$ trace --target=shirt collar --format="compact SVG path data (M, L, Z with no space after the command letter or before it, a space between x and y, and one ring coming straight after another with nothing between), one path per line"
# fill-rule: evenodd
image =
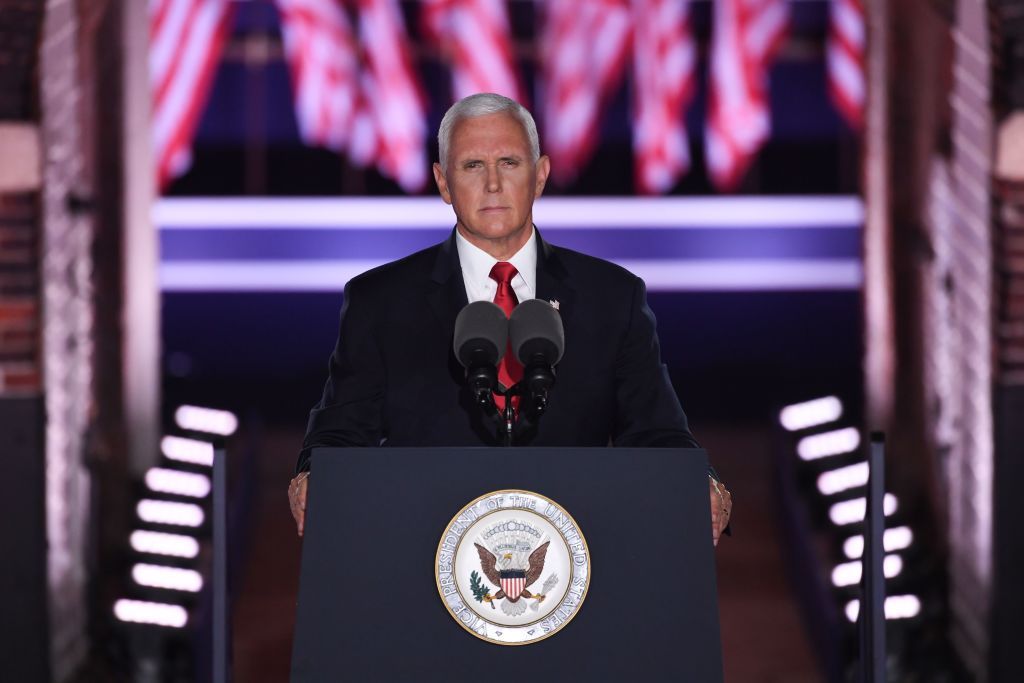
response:
M490 283L490 272L497 260L485 251L472 244L456 229L456 239L458 254L463 275L467 282L472 282L478 285ZM523 280L531 295L535 296L536 290L537 243L535 230L531 224L531 233L529 238L516 254L511 257L508 261L513 264Z

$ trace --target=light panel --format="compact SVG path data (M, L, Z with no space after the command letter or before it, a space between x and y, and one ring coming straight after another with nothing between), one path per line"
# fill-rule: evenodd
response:
M836 503L829 509L829 516L833 523L837 525L853 524L864 520L866 512L866 498L862 497ZM897 510L898 504L896 497L890 493L886 493L883 502L884 515L889 516Z
M886 552L892 552L908 548L913 543L913 534L910 528L906 526L901 526L885 530L883 536L883 547ZM851 537L845 540L843 546L844 552L849 559L856 559L862 557L864 545L863 535Z
M204 441L175 436L164 436L161 441L161 450L167 458L175 461L207 466L213 466L214 449L211 443Z
M864 224L864 204L859 196L821 196L759 197L754 196L624 197L540 197L533 208L537 224L552 229L602 229L633 225L673 228L686 227L713 227L719 229L761 227L796 229L859 226ZM300 198L230 197L220 198L176 197L160 199L154 206L153 223L162 228L188 229L279 228L283 226L326 229L363 228L451 229L455 217L451 209L436 197L386 197Z
M175 413L175 420L178 426L187 430L225 436L229 436L237 430L238 424L237 416L228 411L189 405L179 406Z
M187 558L195 558L199 552L199 544L197 540L190 536L143 530L134 530L130 537L131 547L137 552Z
M842 402L835 396L827 396L820 398L787 406L780 411L779 421L787 431L797 431L836 421L842 416Z
M887 620L904 619L916 617L921 611L921 601L915 594L888 596L884 604L885 617ZM859 615L860 600L856 599L847 603L845 610L847 619L851 622L856 622Z
M202 589L203 581L199 572L189 569L142 563L134 565L131 575L137 584L144 586L189 592L197 592Z
M150 491L198 498L202 498L208 495L211 489L211 479L205 475L164 468L152 468L145 474L145 482Z
M193 527L200 527L204 520L203 510L197 505L189 503L183 503L159 500L143 499L137 505L137 514L143 521L151 523Z
M852 452L858 448L861 442L859 430L853 427L845 428L808 436L801 439L797 445L797 452L800 458L805 461L811 461L823 458Z
M817 486L821 494L827 496L836 494L849 489L864 486L868 483L869 473L869 466L867 462L862 462L821 473L817 481Z
M862 562L858 560L840 564L833 569L831 579L834 586L839 587L844 587L858 584L862 577ZM898 555L887 555L883 561L883 573L886 578L892 578L900 574L903 568L902 558Z
M125 599L118 599L114 606L114 613L117 619L124 622L151 624L175 628L182 628L188 623L188 612L180 605Z

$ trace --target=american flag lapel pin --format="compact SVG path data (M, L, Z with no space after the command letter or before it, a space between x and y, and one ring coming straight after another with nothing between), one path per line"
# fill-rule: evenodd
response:
M558 300L552 299L553 300L549 300L550 305L555 309L553 310L559 311L560 309L560 304Z

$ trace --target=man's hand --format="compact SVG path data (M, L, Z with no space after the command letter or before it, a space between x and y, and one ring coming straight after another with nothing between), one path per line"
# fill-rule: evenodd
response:
M288 488L288 495L291 512L296 522L298 535L302 537L304 530L304 519L306 506L309 471L301 472L295 477L291 481Z
M713 542L716 547L722 533L728 525L731 514L732 504L732 498L731 494L724 485L709 476L709 481Z

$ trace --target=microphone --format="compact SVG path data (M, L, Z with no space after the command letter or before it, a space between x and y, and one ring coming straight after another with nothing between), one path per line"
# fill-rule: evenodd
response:
M467 381L478 403L486 406L493 405L492 393L497 383L497 366L504 354L508 339L509 321L502 309L494 303L487 301L478 301L469 304L460 311L455 322L453 349L458 360L466 369Z
M509 334L512 351L524 367L522 386L532 398L538 414L546 409L548 392L555 381L554 367L560 360L564 351L564 329L560 315L549 303L538 299L532 299L520 303L513 311L509 320Z

